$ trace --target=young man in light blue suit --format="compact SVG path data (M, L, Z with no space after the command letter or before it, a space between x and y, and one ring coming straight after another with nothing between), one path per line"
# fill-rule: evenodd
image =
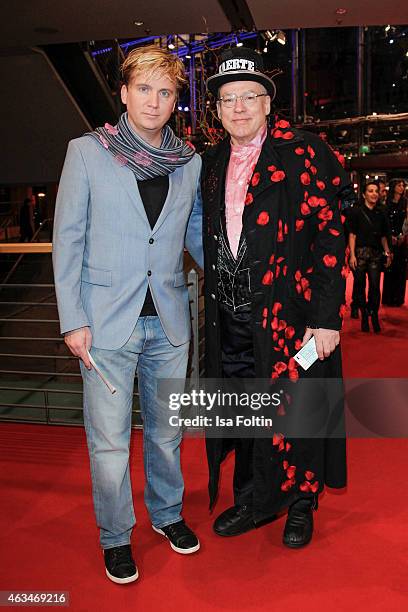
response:
M185 80L183 64L179 59L156 47L146 47L130 53L123 65L122 101L128 107L116 126L106 126L70 142L60 182L55 215L53 258L57 299L62 332L72 353L79 357L84 385L84 416L90 459L95 510L108 578L119 584L131 582L139 577L130 546L132 528L135 522L129 473L129 448L134 377L137 371L140 403L144 427L145 500L154 530L169 539L172 549L182 554L196 552L200 546L198 539L181 517L183 486L179 449L182 430L170 426L165 406L157 400L157 384L160 379L176 379L182 385L186 372L190 334L189 299L183 271L184 245L202 267L202 220L199 181L201 158L175 135L166 124L174 109L178 89ZM118 391L112 395L91 364L88 350L96 364Z

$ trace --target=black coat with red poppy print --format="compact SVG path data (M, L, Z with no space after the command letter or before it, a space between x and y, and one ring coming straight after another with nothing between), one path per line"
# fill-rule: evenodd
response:
M343 169L338 156L318 137L310 133L292 129L287 121L279 120L268 133L248 187L243 218L243 231L246 237L250 270L252 323L256 378L278 381L285 380L295 382L301 377L342 380L340 346L327 360L317 362L305 373L292 357L299 350L306 326L340 330L343 315L346 268L345 261L345 243L341 215L341 192L350 186L349 177ZM260 520L286 507L299 498L320 492L324 486L343 487L346 481L345 439L340 437L333 439L287 439L276 430L269 438L255 439L254 444L254 520ZM220 323L217 299L217 266L218 238L225 193L225 179L230 153L230 139L226 139L204 154L201 186L204 211L206 355L206 377L222 378ZM215 503L218 487L220 464L232 446L229 439L207 439L207 451L210 471L209 488L211 507ZM334 402L337 420L343 420L342 404Z

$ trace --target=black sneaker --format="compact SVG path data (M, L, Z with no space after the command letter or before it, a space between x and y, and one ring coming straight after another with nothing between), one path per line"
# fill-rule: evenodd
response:
M106 570L106 574L110 580L118 584L128 584L138 579L138 570L133 559L130 545L124 545L103 550Z
M158 528L152 525L153 530L160 534L165 536L169 540L171 548L175 551L181 554L190 554L199 550L200 546L199 540L190 528L185 523L183 519L166 527Z

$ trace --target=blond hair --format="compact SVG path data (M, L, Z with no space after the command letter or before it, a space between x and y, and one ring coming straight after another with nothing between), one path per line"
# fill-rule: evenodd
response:
M154 45L133 49L128 55L124 61L121 68L123 82L127 87L133 78L142 72L146 72L148 77L152 77L159 78L165 76L176 84L178 90L187 82L184 66L182 60L175 55L173 55L166 50Z

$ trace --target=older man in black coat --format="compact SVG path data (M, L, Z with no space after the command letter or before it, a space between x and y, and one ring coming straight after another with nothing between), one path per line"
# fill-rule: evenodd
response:
M291 128L288 122L281 119L269 124L268 117L276 90L274 82L264 74L261 56L251 49L233 48L221 55L218 73L208 79L208 89L217 99L218 116L229 136L206 153L203 160L202 189L204 208L206 346L206 376L212 378L244 379L257 378L271 383L296 382L305 375L323 381L330 377L341 381L340 331L344 300L344 239L341 216L341 192L351 183L333 151L318 136ZM283 539L286 546L299 547L311 541L313 530L313 509L317 509L317 499L324 486L343 487L346 482L345 438L341 436L315 438L298 435L290 440L279 431L265 431L263 437L230 439L209 437L207 443L210 478L209 482L210 506L214 506L218 488L220 465L230 449L235 448L234 505L223 512L214 523L214 531L221 536L238 535L267 522L280 510L289 509ZM300 369L293 355L314 335L319 360L306 373ZM334 416L342 431L343 423L342 402L336 402Z

